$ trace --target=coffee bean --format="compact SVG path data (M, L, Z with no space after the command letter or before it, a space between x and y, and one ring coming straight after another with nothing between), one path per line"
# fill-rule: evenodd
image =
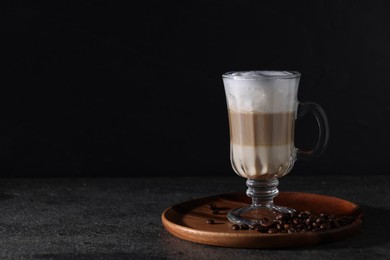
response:
M241 230L248 230L249 228L250 227L246 224L242 224L240 227Z
M311 219L309 218L308 217L305 221L305 224L309 226L313 223Z
M294 224L299 224L303 221L299 218L294 218L293 221Z
M233 224L232 227L233 230L240 230L240 226L237 224Z
M258 225L256 224L252 225L249 225L249 229L251 230L255 230Z
M276 227L279 231L284 229L284 225L283 225L279 223L275 225L277 226Z
M298 212L294 212L291 214L291 218L298 218L299 213Z
M271 227L270 229L269 227L268 233L273 234L278 232L279 230L275 227Z
M264 227L269 227L273 225L273 222L265 218L264 219L260 221L260 225Z
M291 218L291 214L289 213L281 213L277 215L276 215L275 219L280 220L286 220L290 218Z
M298 215L298 217L302 219L303 217L305 220L308 216L309 215L304 212L300 212Z
M320 229L329 229L330 227L330 223L323 223L320 225Z
M215 221L213 219L209 219L205 222L208 224L215 224Z
M325 222L325 218L324 217L320 217L316 219L316 223L319 224L324 223Z
M319 216L326 219L327 217L328 219L328 215L323 213L322 212Z
M277 215L276 215L275 219L278 220L284 219L283 218L283 214L281 213Z
M255 230L262 233L267 233L271 234L278 233L287 233L312 232L321 232L332 228L336 228L353 223L357 219L351 216L341 216L329 215L325 213L321 213L317 214L309 211L302 211L298 212L294 212L293 214L285 213L281 213L277 215L273 221L266 218L261 219L259 224L249 225L249 226L244 224L240 226L241 225L234 224L231 229L238 230Z
M274 224L283 224L283 220L279 219L275 219L277 220L274 220Z
M208 203L208 208L212 210L216 209L217 208L215 204L211 203L209 205Z
M257 231L263 233L267 233L268 231L268 227L266 227L258 225L256 228Z

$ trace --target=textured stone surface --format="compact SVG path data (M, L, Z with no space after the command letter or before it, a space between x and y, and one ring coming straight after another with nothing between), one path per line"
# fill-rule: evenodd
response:
M220 248L187 242L172 236L162 226L160 218L162 211L174 204L195 198L218 194L245 190L244 178L230 176L226 178L203 178L189 177L175 178L81 179L77 178L57 179L2 179L0 183L0 259L165 259L260 259L297 258L304 259L331 259L340 258L361 259L385 259L390 257L389 221L390 217L390 176L372 175L365 177L326 176L306 177L289 175L280 180L280 191L298 191L324 194L339 197L356 203L362 207L365 213L364 224L360 233L344 240L308 248L263 250Z

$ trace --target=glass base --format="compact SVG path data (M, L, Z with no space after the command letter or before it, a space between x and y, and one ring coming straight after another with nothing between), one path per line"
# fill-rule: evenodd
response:
M276 219L276 216L282 213L292 213L296 211L290 208L279 206L273 205L267 206L255 207L251 205L246 207L234 209L230 211L227 215L229 221L235 224L244 225L242 224L251 225L257 225L261 224L265 221L272 221Z
M228 219L231 223L242 225L242 224L251 225L261 224L265 222L274 221L276 218L276 216L282 213L292 213L296 210L289 208L275 205L273 202L274 197L276 197L279 192L277 188L279 182L276 177L271 179L248 179L246 182L248 188L246 194L252 198L252 204L245 207L232 210L227 214Z

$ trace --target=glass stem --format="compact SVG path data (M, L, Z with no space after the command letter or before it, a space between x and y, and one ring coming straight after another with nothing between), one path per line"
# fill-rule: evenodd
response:
M247 179L246 184L248 188L246 192L247 196L252 197L252 202L251 207L258 208L268 208L274 206L273 200L279 193L278 187L279 182L277 178L271 179L265 179L261 180L251 179Z

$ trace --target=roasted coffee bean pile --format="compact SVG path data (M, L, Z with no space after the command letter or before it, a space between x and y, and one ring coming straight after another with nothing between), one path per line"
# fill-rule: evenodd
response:
M205 222L208 224L215 224L215 223L214 219L209 219Z
M265 218L261 220L259 224L249 226L245 224L239 225L235 224L231 225L233 230L256 230L262 233L268 233L272 234L277 233L295 233L313 231L323 231L338 227L347 225L355 221L357 218L346 216L338 216L325 214L323 213L319 214L315 214L308 211L304 211L302 212L286 213L277 215L275 220L272 221Z
M346 216L341 216L329 215L324 213L316 214L309 211L301 211L299 212L278 214L273 221L265 218L261 220L259 224L251 225L241 224L243 225L234 224L230 227L234 230L255 230L262 233L295 233L313 231L323 231L344 226L350 224L356 220L356 217ZM212 214L220 214L220 209L213 203L207 205L207 206ZM209 219L205 222L208 224L215 224L214 219Z

